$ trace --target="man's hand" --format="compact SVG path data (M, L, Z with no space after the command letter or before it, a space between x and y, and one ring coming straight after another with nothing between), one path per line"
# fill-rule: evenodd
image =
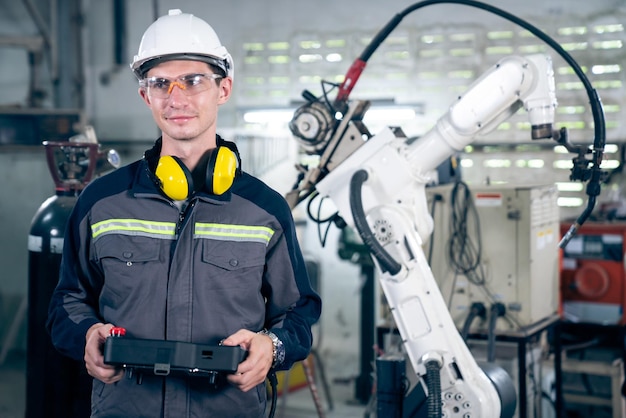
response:
M249 352L246 359L239 366L236 373L227 375L228 381L244 392L246 392L264 382L271 367L273 362L273 343L269 336L242 329L225 339L222 344L228 346L240 346Z
M109 335L110 329L114 326L111 324L98 323L89 328L86 334L85 354L84 359L87 371L93 377L105 383L113 383L119 381L123 377L124 371L120 368L110 365L104 364L103 347L106 339Z

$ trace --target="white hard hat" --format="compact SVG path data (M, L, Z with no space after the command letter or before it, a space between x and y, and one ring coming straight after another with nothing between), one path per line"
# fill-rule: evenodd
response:
M232 58L220 41L216 33L210 25L203 20L191 14L184 13L179 9L171 9L167 15L159 18L148 27L142 38L138 52L130 66L137 78L141 79L147 71L162 62L172 60L196 60L203 61L222 69L225 75L233 77L234 73Z

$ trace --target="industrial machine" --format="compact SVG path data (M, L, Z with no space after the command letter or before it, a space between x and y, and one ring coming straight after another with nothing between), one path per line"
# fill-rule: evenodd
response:
M589 95L595 122L596 137L592 148L576 147L568 142L566 129L553 129L556 101L551 60L547 55L506 57L495 64L468 88L428 132L415 140L407 138L400 128L387 128L372 136L362 120L369 106L369 101L350 101L348 97L370 57L379 45L407 14L438 1L425 1L411 6L396 16L383 28L349 69L332 102L326 93L320 99L308 91L303 93L306 103L297 109L290 124L291 130L305 152L320 157L316 167L299 165L300 175L293 189L286 197L292 208L308 197L329 197L337 208L336 216L328 218L338 225L354 227L369 250L380 272L379 281L402 339L404 349L419 383L410 392L422 394L424 408L417 408L416 416L505 417L512 417L516 407L516 394L510 379L502 369L479 365L458 332L424 252L423 245L433 230L433 220L428 211L425 187L432 179L437 166L472 142L477 136L491 131L522 107L528 112L532 139L553 139L578 155L573 159L572 180L588 181L587 192L589 199L587 208L565 234L559 245L565 246L592 211L599 191L602 173L599 167L604 149L604 119L598 97L578 65L562 48L535 27L499 9L474 1L452 2L486 9L520 24L542 39L550 41L550 45L572 65ZM389 410L390 402L386 402L383 416L405 416L401 407Z
M625 251L624 247L626 236L626 222L589 222L584 225L563 250L560 276L562 316L572 322L581 322L608 325L626 325L626 316L624 312L626 305L626 272L624 256ZM568 225L561 225L563 232Z
M425 188L434 221L433 233L426 245L430 258L429 263L457 327L462 334L519 331L558 313L559 252L555 248L561 235L559 222L558 191L555 184L539 185L483 185L467 187L457 183ZM490 322L488 312L495 303L501 303L503 310L496 321ZM472 315L477 306L483 315Z

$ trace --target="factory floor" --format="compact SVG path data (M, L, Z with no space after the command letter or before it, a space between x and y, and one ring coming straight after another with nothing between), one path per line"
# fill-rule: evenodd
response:
M359 418L376 417L376 410L354 399L355 387L353 379L331 378L327 381L329 387L328 394L318 373L316 380L316 394L322 411L318 412L313 394L307 384L298 384L299 374L295 371L291 378L291 383L282 381L282 385L289 384L292 389L286 396L279 396L277 404L275 418ZM7 356L4 362L0 367L0 418L24 418L25 414L26 394L26 356L24 352L19 350L13 350ZM568 410L562 414L562 418L581 418L585 417L604 418L614 418L619 415L612 412L610 407L605 406L579 405L568 405ZM553 407L541 411L531 412L531 416L547 418L555 418ZM592 382L591 385L597 390L607 386L604 382Z
M332 403L332 409L329 408L328 396L323 389L321 382L316 385L317 394L321 408L321 415L317 410L312 393L307 385L298 385L298 377L297 373L291 378L295 384L291 384L292 390L287 392L287 396L279 396L277 404L275 418L313 418L317 417L334 418L354 418L365 417L367 406L360 403L354 399L354 382L349 380L335 379L329 381L330 403ZM0 367L0 418L24 418L26 399L26 353L19 350L12 350L7 356L4 362Z

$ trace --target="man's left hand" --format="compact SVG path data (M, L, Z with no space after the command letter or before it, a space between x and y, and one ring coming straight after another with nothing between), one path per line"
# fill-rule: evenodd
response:
M267 335L259 334L247 330L241 329L221 342L226 346L239 346L248 351L247 358L239 364L236 372L227 376L229 382L244 392L246 392L264 382L271 367L273 362L273 342Z

